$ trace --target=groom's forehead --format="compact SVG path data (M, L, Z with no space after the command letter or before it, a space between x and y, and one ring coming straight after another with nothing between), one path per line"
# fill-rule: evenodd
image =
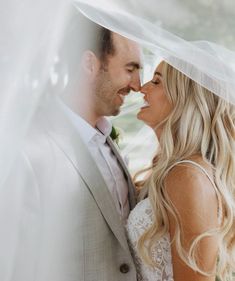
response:
M115 49L115 51L120 53L120 52L124 51L125 52L135 52L140 49L140 46L135 42L116 33L112 33L112 39L113 45Z
M112 33L112 38L114 50L114 56L117 56L121 58L126 59L138 66L137 68L141 68L142 66L141 58L142 56L142 52L141 48L138 43L135 42L116 33Z

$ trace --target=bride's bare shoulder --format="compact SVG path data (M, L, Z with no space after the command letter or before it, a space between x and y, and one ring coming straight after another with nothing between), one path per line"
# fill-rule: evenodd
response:
M200 214L208 210L212 207L216 210L217 203L217 199L215 189L212 183L208 178L207 174L212 178L213 180L212 172L212 168L205 162L201 158L191 160L197 164L190 163L186 162L180 163L175 166L171 169L166 177L165 182L165 187L168 195L171 201L177 209L179 213L184 213L186 209L188 213L196 213ZM200 165L203 169L201 169L196 165ZM208 173L206 174L203 170L204 169Z

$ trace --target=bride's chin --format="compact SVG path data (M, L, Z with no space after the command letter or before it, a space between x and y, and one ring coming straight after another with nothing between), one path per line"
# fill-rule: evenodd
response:
M140 121L145 121L143 119L142 112L140 110L137 114L137 119L142 120Z
M149 126L149 124L147 120L146 121L146 117L145 119L143 115L138 113L137 115L137 119L141 121L146 125Z

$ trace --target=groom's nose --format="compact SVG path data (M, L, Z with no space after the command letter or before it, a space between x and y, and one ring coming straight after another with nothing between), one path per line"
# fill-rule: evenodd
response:
M134 74L129 85L131 89L132 90L136 92L140 91L141 86L140 75L138 71L135 75Z

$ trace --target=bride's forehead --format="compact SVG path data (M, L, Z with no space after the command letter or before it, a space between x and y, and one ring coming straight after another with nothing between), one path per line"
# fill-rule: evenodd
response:
M155 72L162 73L163 63L163 61L162 61L156 66L158 67L156 67L154 72L157 73Z

